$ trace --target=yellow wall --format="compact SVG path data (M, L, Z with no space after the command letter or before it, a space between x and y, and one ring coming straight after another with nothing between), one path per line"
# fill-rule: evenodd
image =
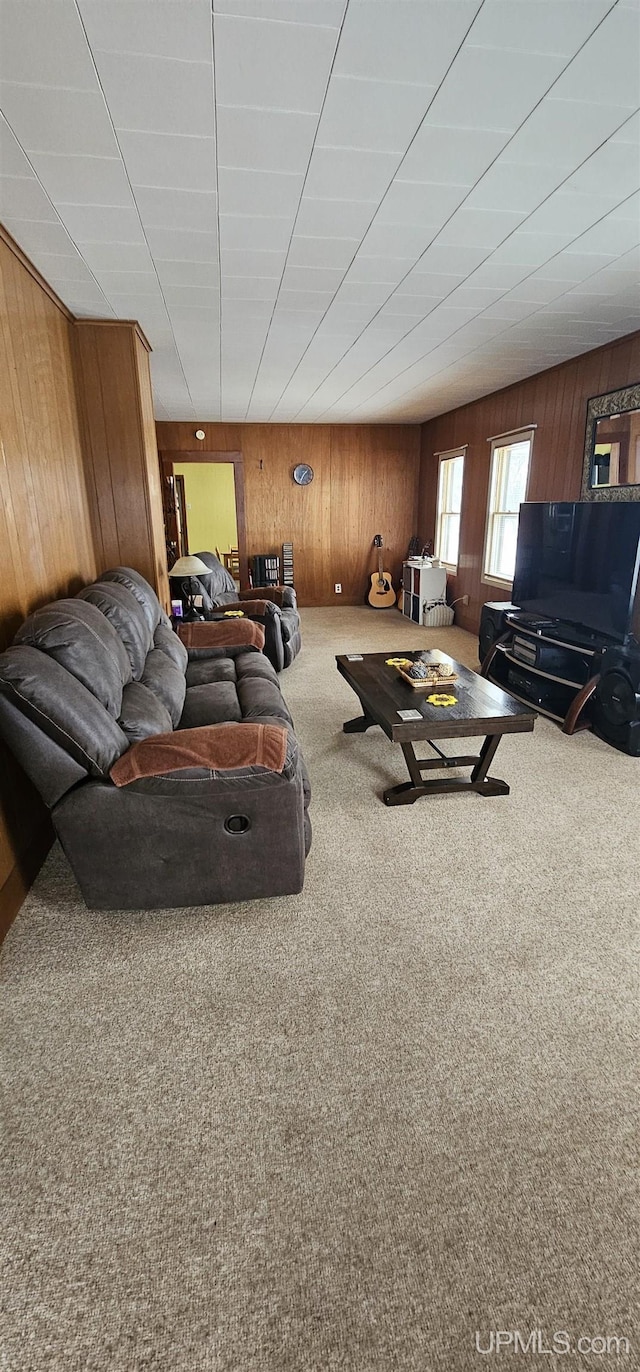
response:
M174 474L184 476L189 547L190 554L202 551L215 552L216 546L222 553L238 547L235 499L234 468L232 463L201 462L174 463Z

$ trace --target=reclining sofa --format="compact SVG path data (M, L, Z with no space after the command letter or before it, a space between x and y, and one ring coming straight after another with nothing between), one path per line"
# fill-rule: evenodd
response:
M243 619L183 626L188 648L174 631L151 586L133 569L121 567L108 571L74 598L60 600L32 612L0 659L0 732L49 807L54 827L89 908L126 909L203 905L300 892L311 834L307 810L309 795L307 774L274 668L262 652L263 629Z
M202 597L204 618L224 612L225 608L239 608L253 621L262 624L265 632L264 652L278 673L291 664L301 647L300 621L295 590L289 586L255 587L248 591L238 592L234 579L215 555L209 552L199 552L195 555L210 569L210 575L188 578L192 591Z

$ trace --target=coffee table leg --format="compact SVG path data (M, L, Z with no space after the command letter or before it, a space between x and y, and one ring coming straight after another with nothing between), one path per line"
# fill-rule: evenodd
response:
M343 732L348 733L355 733L364 732L371 727L375 726L377 721L365 712L362 715L346 722L343 725Z
M489 735L485 739L472 771L470 780L458 779L426 781L422 776L422 770L435 765L430 760L422 766L411 743L402 743L401 745L411 780L402 784L386 790L383 794L384 803L388 806L412 804L422 796L439 793L456 793L462 791L474 791L482 795L509 795L509 785L500 779L487 777L487 772L498 746L501 735ZM451 764L468 765L473 759L451 758Z

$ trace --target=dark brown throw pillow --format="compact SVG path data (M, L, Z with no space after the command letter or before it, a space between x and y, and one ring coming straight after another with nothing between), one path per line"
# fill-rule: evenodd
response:
M284 727L249 722L210 725L160 734L141 740L130 747L111 768L110 777L116 786L123 787L143 777L157 776L191 768L208 768L217 772L252 766L259 766L274 772L282 772L285 764L287 744L287 731Z

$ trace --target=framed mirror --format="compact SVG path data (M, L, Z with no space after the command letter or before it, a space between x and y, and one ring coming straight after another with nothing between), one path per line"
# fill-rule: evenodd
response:
M640 501L640 383L588 400L581 499L604 501Z

